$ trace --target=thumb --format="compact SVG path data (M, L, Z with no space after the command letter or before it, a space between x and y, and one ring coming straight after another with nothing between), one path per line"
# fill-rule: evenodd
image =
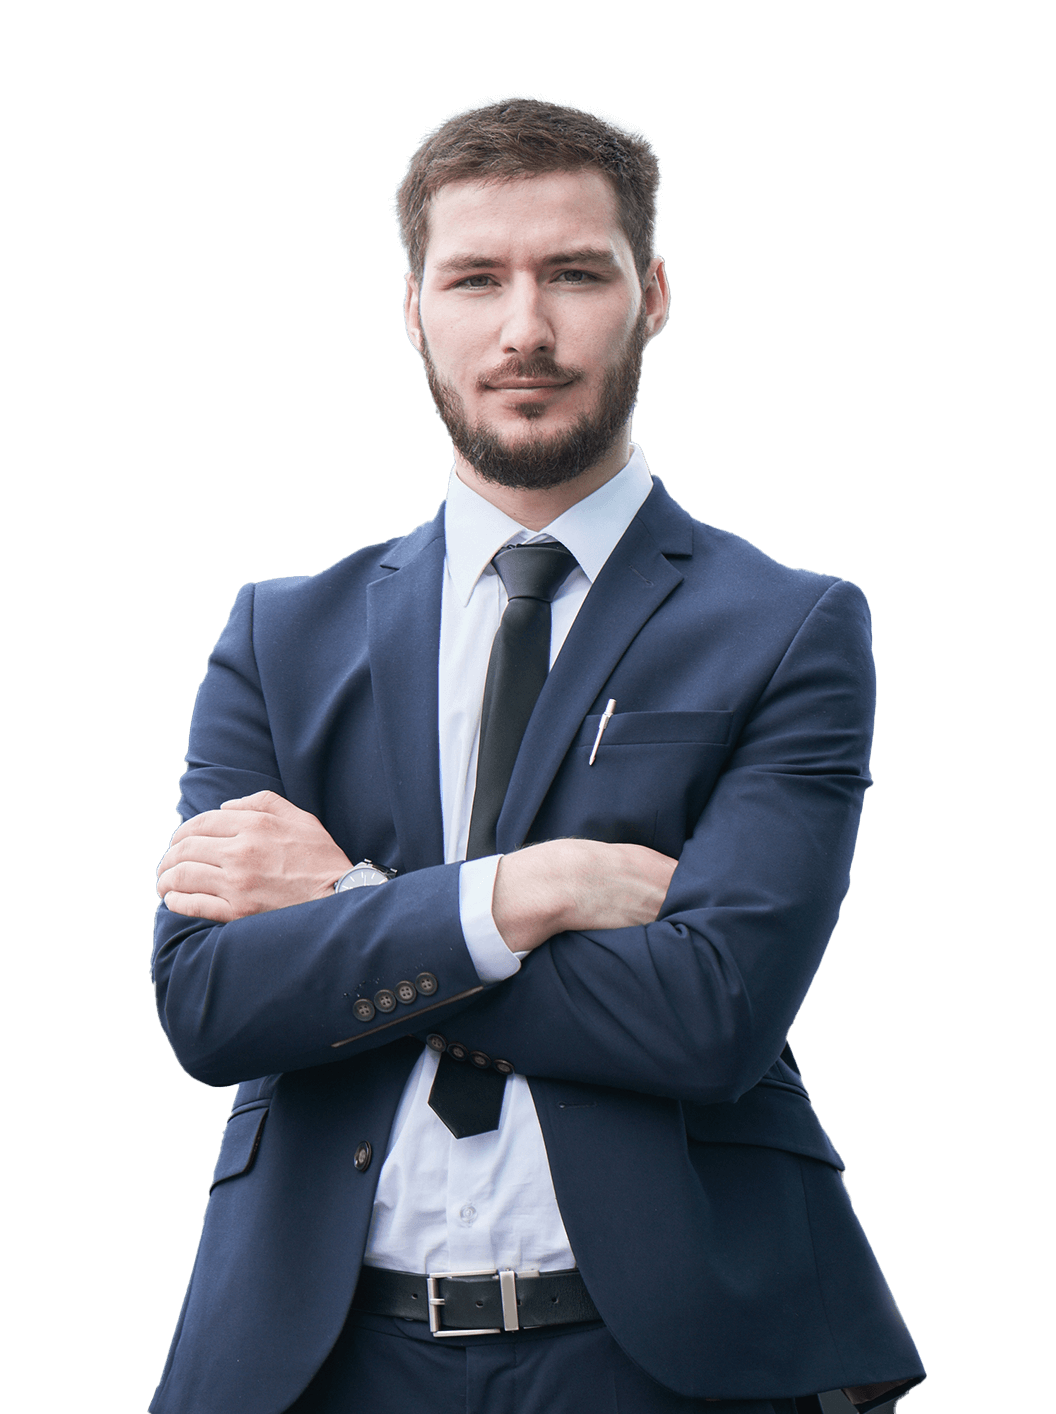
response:
M228 800L221 803L220 809L233 809L255 811L279 815L288 814L296 810L285 798L270 790L263 790L245 797Z

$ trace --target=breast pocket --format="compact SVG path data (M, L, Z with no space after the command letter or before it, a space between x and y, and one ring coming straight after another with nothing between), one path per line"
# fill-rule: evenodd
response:
M656 745L724 746L728 744L733 714L729 711L658 711L615 713L607 724L600 743L596 763L603 752L610 753L617 747ZM586 746L588 759L602 719L600 714L586 719L575 741L576 748Z
M616 712L606 725L592 766L589 762L602 718L598 713L585 718L538 822L537 839L567 834L613 842L638 843L677 856L700 814L729 753L734 714L728 710L699 711Z

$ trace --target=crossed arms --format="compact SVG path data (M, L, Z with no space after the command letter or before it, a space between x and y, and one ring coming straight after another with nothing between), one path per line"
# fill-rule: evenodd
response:
M353 863L315 817L259 787L278 778L266 729L267 709L246 626L235 616L211 669L221 686L199 697L195 753L204 764L185 777L186 822L162 862L154 970L162 1022L184 1067L208 1083L220 1084L346 1059L410 1033L438 1027L458 1011L463 1041L509 1058L520 1073L602 1084L702 1103L738 1098L773 1064L824 950L846 888L866 774L872 703L867 611L854 587L836 583L809 607L792 642L762 672L720 776L675 861L640 846L561 838L524 849L501 860L493 898L493 918L510 949L532 952L516 976L485 990L470 960L459 922L458 864L413 869L383 887L332 895L332 883ZM437 996L357 1031L350 1001L426 969L440 978Z
M262 791L194 817L178 829L158 868L157 892L172 912L221 923L330 896L334 884L353 864L315 817L271 791ZM529 952L558 933L588 929L609 929L654 923L658 916L677 861L643 846L570 839L546 842L500 859L492 904L496 926L512 952Z

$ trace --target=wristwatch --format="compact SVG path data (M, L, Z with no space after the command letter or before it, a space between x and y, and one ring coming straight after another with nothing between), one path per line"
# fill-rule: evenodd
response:
M334 885L334 892L338 893L358 887L378 885L387 882L396 876L397 870L375 866L369 859L364 859L355 865L338 879Z

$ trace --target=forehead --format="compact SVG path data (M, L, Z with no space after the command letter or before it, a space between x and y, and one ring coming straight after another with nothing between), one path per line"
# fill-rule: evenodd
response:
M630 247L619 223L616 193L608 179L596 170L548 173L501 182L457 181L444 186L431 199L428 216L428 238L425 254L426 269L436 261L468 256L517 261L544 260L557 254L595 248L606 248L621 264L631 260Z

